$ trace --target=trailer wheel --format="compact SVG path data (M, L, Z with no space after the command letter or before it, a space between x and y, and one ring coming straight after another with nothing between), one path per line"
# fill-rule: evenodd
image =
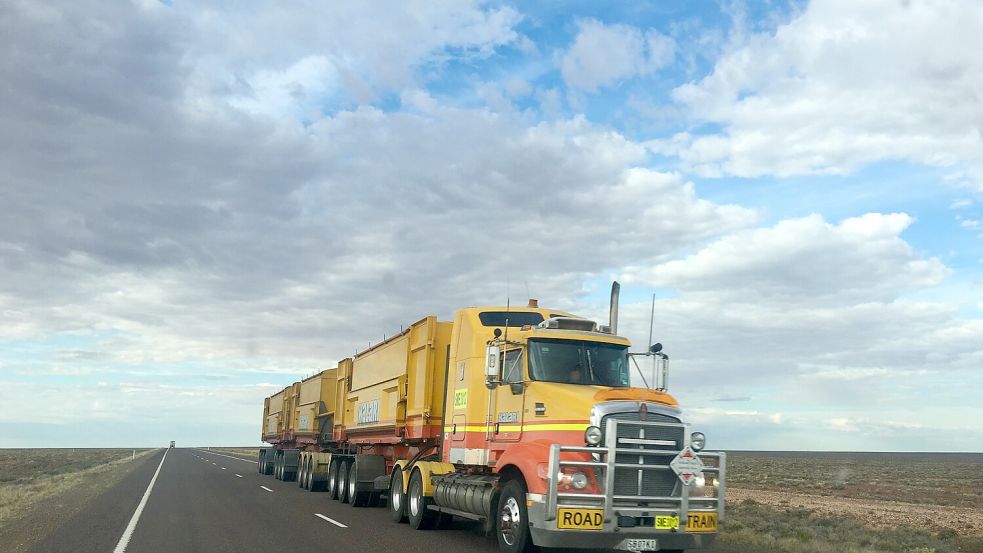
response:
M307 490L312 490L313 478L313 456L308 454L304 467L304 483L303 487Z
M496 534L500 553L531 553L539 550L532 542L529 530L526 502L526 490L521 480L509 480L504 487L499 500Z
M297 480L299 488L306 489L306 456L302 454L299 464Z
M309 491L313 491L313 455L308 455L306 461L305 459L304 467L303 488Z
M329 465L328 474L328 481L327 488L329 499L338 499L338 465L340 464L338 460L332 460Z
M348 494L349 502L352 507L360 507L367 506L370 493L369 491L358 491L357 470L357 465L354 461L350 466L347 483L348 485Z
M320 462L312 456L311 457L308 464L307 479L307 490L313 492L324 491L325 482L316 478L316 469Z
M349 503L348 488L348 481L349 463L343 461L339 463L338 476L338 499L343 503Z
M276 455L274 462L274 466L273 475L276 480L281 480L282 456Z
M412 528L419 530L432 528L437 514L437 512L430 510L428 506L432 500L423 495L423 480L420 470L414 470L410 479L407 500L407 506L409 523Z
M399 467L395 467L391 476L388 505L392 520L398 523L402 523L407 521L406 508L406 496L402 488L403 478L403 470Z

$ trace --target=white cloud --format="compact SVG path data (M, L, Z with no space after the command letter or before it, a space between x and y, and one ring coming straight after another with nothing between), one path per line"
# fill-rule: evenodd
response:
M978 121L983 121L983 59L976 54L983 49L983 5L974 0L921 2L820 0L811 2L801 14L772 32L743 36L718 60L710 76L675 89L674 97L689 108L693 118L723 125L723 132L700 135L678 134L674 139L657 144L661 151L678 155L686 167L707 175L727 174L745 176L827 173L842 174L878 160L901 160L949 168L954 172L965 171L983 190L983 135Z
M871 214L847 219L834 226L818 215L781 221L773 227L742 231L725 237L683 260L675 260L650 268L626 272L627 281L642 281L693 292L711 291L715 294L749 300L782 301L788 304L803 303L817 306L848 305L894 298L900 292L939 284L949 272L938 259L921 259L899 235L914 221L907 214Z
M676 47L674 40L653 29L643 32L637 28L623 24L606 25L596 20L589 19L578 22L578 33L573 43L561 60L561 69L564 80L570 86L592 92L601 87L609 86L626 79L641 75L649 75L673 62Z
M741 443L783 443L787 448L846 447L853 443L831 432L811 442L802 437L829 417L828 413L863 413L872 423L863 426L853 416L834 422L844 429L856 429L860 449L886 448L909 434L887 425L914 404L924 400L924 390L932 389L932 410L944 404L964 420L983 420L983 413L973 400L983 383L976 370L983 359L983 321L959 317L958 305L907 300L907 294L941 284L950 272L939 260L918 255L900 235L915 221L905 214L871 214L830 223L817 215L780 221L771 227L734 231L683 258L625 270L626 285L649 284L659 287L654 334L672 358L671 388L691 412L717 414L700 423L724 435L728 447L754 447ZM633 338L644 337L648 330L649 304L624 304L622 327ZM752 398L737 411L712 407L717 398ZM765 416L774 413L790 434L769 434L760 426L774 421ZM756 414L756 424L737 422ZM948 427L942 435L952 435L956 431ZM865 447L861 437L873 439ZM911 417L927 416L917 411Z
M527 285L543 304L600 315L587 282L627 276L622 325L632 338L647 334L649 304L632 302L630 286L660 286L656 333L673 358L672 388L700 420L738 437L765 426L769 433L732 447L763 445L822 424L834 407L852 422L858 405L911 406L927 386L967 421L981 415L950 387L979 390L974 370L983 362L983 322L959 318L958 304L915 302L905 296L944 281L950 269L912 249L902 235L915 221L910 215L874 213L830 223L817 214L756 229L758 211L704 199L684 174L651 169L647 146L582 117L564 118L562 94L530 81L507 81L480 91L503 108L465 109L419 85L439 75L447 60L488 56L503 45L531 46L513 30L519 14L478 4L400 4L381 8L351 6L299 16L252 6L234 13L190 13L163 5L145 11L70 4L50 9L26 2L0 23L0 35L26 47L19 56L0 56L0 74L10 77L0 91L0 149L6 152L0 239L0 389L6 423L21 422L23 398L60 405L75 420L102 420L113 433L104 443L145 429L125 425L146 415L214 424L217 437L238 419L240 436L255 436L255 412L261 396L431 312L446 318L461 305L502 302L509 282L514 298ZM653 33L629 28L631 67L579 78L585 90L654 71L670 60ZM545 123L510 108L509 99L530 96L550 115ZM378 94L400 99L400 111L355 105ZM58 377L25 396L24 375ZM713 401L734 401L741 409L712 410ZM575 68L590 69L598 60L583 57ZM213 399L228 395L236 405L231 410ZM7 346L15 342L39 348L28 353ZM174 428L153 419L163 437ZM891 414L876 421L911 421ZM801 416L801 405L823 413Z
M460 2L382 2L326 5L310 4L299 10L285 10L281 6L250 2L219 6L177 5L166 16L180 19L195 35L189 46L191 96L217 110L223 101L231 101L235 106L276 116L309 117L311 112L320 113L325 106L367 104L387 93L414 87L429 77L437 76L447 61L486 58L502 46L514 44L524 48L528 41L514 30L522 17L512 7L485 7L481 1Z

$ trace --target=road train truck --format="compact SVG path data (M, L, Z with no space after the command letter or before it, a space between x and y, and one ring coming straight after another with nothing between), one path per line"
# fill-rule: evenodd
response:
M413 529L445 528L455 516L477 521L496 536L502 553L533 551L540 546L638 551L682 550L711 544L724 517L725 453L704 451L705 435L691 431L675 398L667 393L668 359L657 343L642 353L629 353L630 341L617 334L618 283L612 287L610 318L605 325L561 311L542 308L532 299L527 307L471 307L458 310L450 323L429 316L331 368L290 386L265 400L262 440L272 446L260 449L258 470L358 508L385 504L395 522L408 522Z

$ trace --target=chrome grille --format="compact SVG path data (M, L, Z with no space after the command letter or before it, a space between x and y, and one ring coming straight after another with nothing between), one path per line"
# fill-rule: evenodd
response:
M667 465L684 445L684 429L679 427L669 427L638 425L631 425L630 422L654 422L679 423L679 419L659 413L641 413L634 411L607 415L602 418L601 429L607 429L606 421L612 418L629 424L617 424L617 436L620 447L646 451L666 451L665 455L654 454L616 453L615 462L619 464L643 465ZM679 480L671 470L637 470L618 466L614 473L614 494L636 496L671 496ZM662 444L621 443L622 439L659 440L672 443Z

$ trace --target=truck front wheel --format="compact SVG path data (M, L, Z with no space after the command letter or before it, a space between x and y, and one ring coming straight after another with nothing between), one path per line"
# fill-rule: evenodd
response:
M503 553L531 553L539 550L532 542L529 530L528 512L526 505L526 488L520 480L510 480L504 487L500 496L496 531L499 549Z

